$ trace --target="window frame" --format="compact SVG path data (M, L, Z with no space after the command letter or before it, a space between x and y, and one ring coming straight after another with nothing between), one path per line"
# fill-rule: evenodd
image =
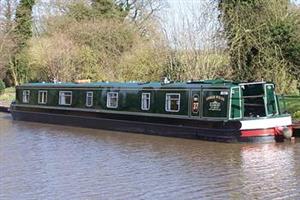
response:
M47 95L48 97L48 91L44 90L39 90L38 93L38 104L47 104L47 99L48 101ZM44 93L44 96L40 94ZM44 101L39 101L41 100L46 100ZM43 97L46 99L41 98Z
M165 111L168 112L179 112L180 110L181 98L181 94L179 93L166 93L165 98ZM177 100L178 102L178 109L176 110L172 110L171 108L171 104L169 104L169 102L171 103L172 101L173 100ZM171 95L177 95L178 97L179 98L173 99L170 97L170 99L168 99L169 96L173 96ZM168 109L168 105L170 105L170 109Z
M89 91L87 92L86 93L86 99L85 106L88 107L92 107L93 105L94 98L93 91ZM91 104L89 106L88 101L89 103L88 98L91 98L91 102L90 100Z
M22 103L29 103L30 99L30 90L23 90L22 93Z
M151 106L151 93L145 92L143 92L141 96L141 110L145 111L149 111ZM147 102L148 99L149 103L147 106L147 103L145 107L144 105L144 102ZM148 94L148 98L147 96Z
M106 98L107 96L106 103L106 107L109 108L118 108L119 98L119 93L117 92L107 92ZM113 94L117 96L115 97L116 99L116 105L112 106L110 105L111 101L111 98L108 97L111 95Z
M72 91L59 91L59 105L68 106L72 105L72 98L73 94L72 96ZM68 104L64 103L66 104L62 104L61 101L61 97L63 93L70 93L70 95L67 95L68 96L70 96L70 103ZM63 95L65 96L66 96L66 95Z

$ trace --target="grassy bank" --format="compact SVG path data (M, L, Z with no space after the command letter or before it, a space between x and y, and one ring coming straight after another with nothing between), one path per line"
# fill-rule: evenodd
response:
M11 88L6 88L4 92L2 92L4 93L0 95L0 105L9 106L11 102L15 100L15 88L13 87L9 87Z
M294 119L300 120L300 96L285 96L284 99L286 103L286 110L290 113L291 113Z

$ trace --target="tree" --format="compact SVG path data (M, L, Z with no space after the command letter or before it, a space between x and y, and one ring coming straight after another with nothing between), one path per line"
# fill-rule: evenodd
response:
M16 9L14 27L12 33L10 34L13 39L14 45L15 43L13 54L10 60L7 64L8 71L7 72L6 79L9 84L12 79L13 85L17 85L21 82L27 81L28 75L28 68L24 52L26 49L28 40L32 37L32 10L34 3L35 5L35 0L20 0L20 1Z
M36 38L31 41L31 47L28 52L29 56L29 65L31 66L32 74L37 81L74 81L78 75L76 71L76 64L79 50L77 46L69 39L67 35L60 33L55 33L50 37Z
M163 0L115 0L115 1L120 8L127 13L127 19L131 22L135 24L135 25L140 31L142 35L146 35L149 31L149 25L151 28L151 24L158 18L157 13L158 13L164 9L167 5L167 1Z
M117 18L124 19L128 14L129 10L127 8L129 7L124 7L123 4L119 3L113 0L92 0L92 4L91 5L94 11L95 15L95 16L99 16L109 18Z
M7 0L3 1L0 1L0 79L4 79L6 75L7 71L7 68L12 59L12 55L14 54L15 44L13 34L12 35L14 28L14 20L13 15L16 5L16 0Z
M290 2L287 0L272 0L268 1L258 0L219 0L219 6L220 14L219 18L223 25L224 34L226 38L230 57L230 63L234 70L234 77L238 80L259 80L264 79L276 82L280 91L285 92L291 91L291 86L296 86L295 79L299 79L297 69L299 69L300 44L299 35L299 20L297 20L290 8ZM289 87L282 88L282 85L290 85ZM283 80L288 84L281 84Z
M81 1L74 3L68 5L68 10L70 10L66 13L71 17L74 17L77 21L84 20L88 20L107 19L111 19L123 21L128 14L128 10L124 7L113 0L91 0L91 5L90 5L85 2Z
M36 80L43 81L50 81L54 79L61 81L73 81L77 79L91 79L92 81L145 80L150 80L150 77L156 80L160 79L163 69L165 65L163 45L153 45L154 43L161 44L161 38L154 37L155 33L143 36L140 31L132 21L128 20L124 16L126 9L122 6L114 1L106 0L99 0L89 4L83 1L67 4L65 12L46 19L45 32L37 38L33 38L30 44L29 53L29 62L30 66L36 73L33 74ZM55 50L58 46L62 50ZM59 37L65 38L60 41ZM144 71L147 71L146 77ZM61 68L61 71L57 70Z
M16 25L14 31L16 35L18 44L18 46L20 49L21 50L27 45L27 41L32 37L32 10L35 3L35 0L20 0L20 2L18 6L17 5L15 21Z
M174 80L188 80L192 79L196 80L205 79L213 79L220 78L231 79L232 71L228 63L228 55L224 49L224 39L218 36L219 32L219 24L216 22L218 18L216 7L217 3L212 3L210 0L196 1L184 6L182 5L187 3L183 0L178 2L178 9L172 19L171 23L167 23L164 32L168 42L169 48L168 57L168 66L165 72L167 76Z

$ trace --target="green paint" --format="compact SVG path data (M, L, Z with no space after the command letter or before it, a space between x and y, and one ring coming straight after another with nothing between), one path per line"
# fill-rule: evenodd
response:
M241 99L240 88L238 87L234 87L236 88L232 88L231 95L231 109L230 118L235 119L243 117L241 115Z
M92 83L86 84L64 83L41 83L27 84L17 87L16 94L16 104L25 104L22 102L23 90L30 90L30 97L28 105L38 105L38 90L47 91L47 95L48 102L42 106L60 107L64 108L105 110L111 112L147 113L156 115L160 114L164 116L177 116L199 118L212 118L225 120L232 119L238 119L243 117L244 109L244 105L255 103L256 99L250 98L245 102L244 96L259 95L264 95L260 99L266 99L268 113L273 113L278 108L274 91L274 84L259 83L245 86L241 84L230 82L210 81L212 82L186 83L172 83L168 84L154 83ZM180 95L179 112L172 112L166 111L166 98L167 94L176 94ZM59 91L72 91L72 105L59 105ZM118 108L107 108L107 92L118 92ZM150 93L150 110L142 110L141 103L143 93ZM86 96L87 92L93 92L93 104L90 108L86 106ZM261 102L264 110L264 101ZM262 88L266 87L266 91Z
M267 114L269 115L273 115L278 113L278 107L276 97L274 90L274 85L268 84L269 85L265 85L265 92L266 96L265 100L266 102L266 106Z

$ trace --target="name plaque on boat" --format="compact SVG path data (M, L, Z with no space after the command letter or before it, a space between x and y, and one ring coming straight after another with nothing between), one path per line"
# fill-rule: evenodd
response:
M213 91L204 91L203 100L203 116L206 117L211 117L222 118L227 116L227 112L228 106L227 108L228 96L228 92L221 91L217 91L211 90Z

